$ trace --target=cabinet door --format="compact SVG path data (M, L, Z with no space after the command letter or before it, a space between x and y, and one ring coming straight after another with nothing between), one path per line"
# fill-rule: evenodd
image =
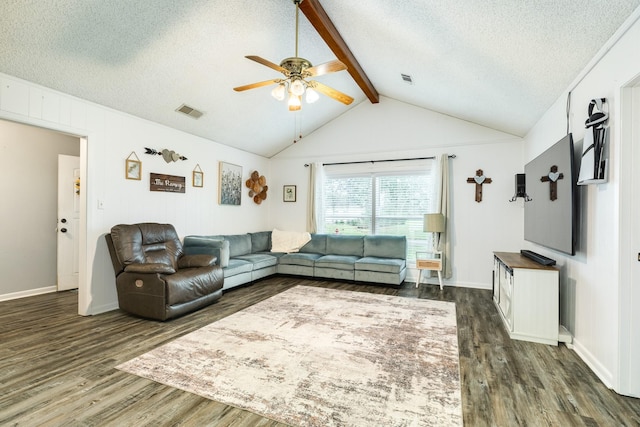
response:
M531 341L548 343L555 342L557 346L559 317L559 293L558 288L559 280L558 271L520 269L516 269L515 278L517 289L514 290L513 300L514 310L514 331L520 335Z
M493 281L493 298L496 304L499 304L499 300L500 278L500 262L497 257L494 257Z
M503 265L501 266L500 295L499 305L508 327L508 331L513 331L512 297L513 289L513 272Z

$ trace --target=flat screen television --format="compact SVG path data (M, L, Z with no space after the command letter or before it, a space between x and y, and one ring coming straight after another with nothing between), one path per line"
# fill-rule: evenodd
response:
M532 199L525 202L524 217L524 236L525 240L571 255L575 255L576 245L578 220L577 215L577 175L579 168L576 162L581 157L576 150L581 150L580 144L575 144L570 133L525 165L526 194Z

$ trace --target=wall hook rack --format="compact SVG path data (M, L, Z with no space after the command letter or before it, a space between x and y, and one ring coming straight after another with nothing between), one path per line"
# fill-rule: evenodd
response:
M515 193L511 199L509 199L509 202L514 202L516 201L518 197L520 197L524 198L525 202L528 202L534 200L525 193L523 194L519 194Z
M532 201L532 198L527 195L526 191L526 187L525 174L515 174L515 193L509 202L515 202L519 196L520 197L524 198L525 202Z

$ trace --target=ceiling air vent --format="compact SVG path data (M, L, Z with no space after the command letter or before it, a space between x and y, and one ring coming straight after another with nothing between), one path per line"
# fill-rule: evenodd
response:
M204 113L196 109L185 104L182 104L178 109L177 107L176 111L187 115L193 118L197 119L201 117Z
M409 75L405 74L401 74L402 80L408 84L413 84L412 77Z

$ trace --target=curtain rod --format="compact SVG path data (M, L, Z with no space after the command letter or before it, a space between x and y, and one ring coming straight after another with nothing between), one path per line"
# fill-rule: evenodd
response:
M372 160L368 161L358 161L346 162L326 163L321 164L324 166L338 165L357 164L371 163L386 162L406 161L421 160L432 160L436 158L434 155L429 157L408 158L398 159ZM448 158L456 158L456 154L451 154L453 155L448 155ZM306 164L304 166L308 168L309 164Z

